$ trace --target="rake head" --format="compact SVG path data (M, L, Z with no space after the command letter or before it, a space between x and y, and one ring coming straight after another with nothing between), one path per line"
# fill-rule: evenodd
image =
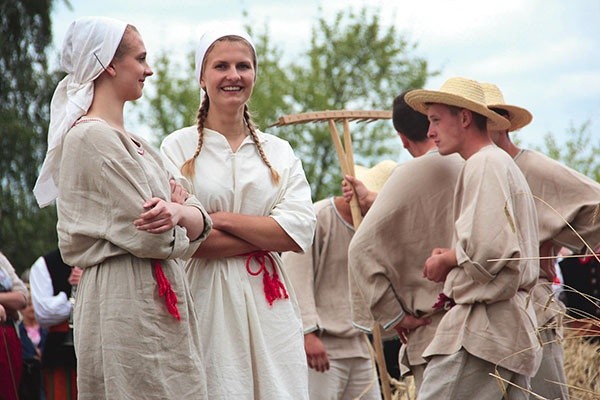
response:
M324 111L312 112L296 114L290 114L285 116L279 117L278 121L269 127L276 127L288 125L313 122L334 121L343 121L341 120L364 122L372 122L381 119L392 119L392 111L374 110L328 110Z

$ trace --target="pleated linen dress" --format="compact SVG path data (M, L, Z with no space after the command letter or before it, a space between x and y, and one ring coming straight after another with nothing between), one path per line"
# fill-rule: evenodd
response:
M85 268L78 287L74 318L74 337L78 366L78 399L207 399L206 380L199 340L200 335L182 262L175 259L190 257L208 234L212 223L195 197L187 201L204 212L206 227L199 239L190 243L184 228L178 227L161 234L153 234L137 230L133 222L143 210L144 201L152 197L170 198L168 176L158 153L140 139L121 133L99 120L84 120L69 131L65 138L60 173L60 194L57 202L59 243L63 258L67 264ZM160 297L151 259L158 259L178 299L177 306L182 320L178 320L168 311L164 297Z
M289 298L276 300L271 304L266 300L262 274L251 276L246 268L246 256L215 259L192 259L187 262L186 268L198 316L201 322L201 336L206 364L209 399L308 399L307 368L301 320L293 291L283 270L279 253L271 252L279 276L285 285ZM281 177L279 187L272 183L269 170L261 159L252 138L247 136L236 153L232 151L225 137L216 131L205 129L203 146L195 165L195 176L192 182L186 180L179 171L182 164L193 155L198 139L196 128L192 126L172 133L163 142L161 150L170 171L198 197L209 213L220 211L272 217L304 251L311 245L316 221L309 188L301 163L287 142L270 134L257 133L266 155ZM249 265L254 272L260 268L253 260Z

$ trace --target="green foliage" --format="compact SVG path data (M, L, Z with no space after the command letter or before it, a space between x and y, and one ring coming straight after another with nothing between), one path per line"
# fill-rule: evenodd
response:
M155 92L151 94L146 94L143 101L137 104L140 108L137 113L139 122L151 128L155 139L155 145L159 146L163 138L170 133L180 128L194 124L200 97L199 88L194 79L194 52L188 54L186 66L183 73L180 65L171 61L170 57L166 50L160 52L153 68L155 75L151 78L155 86Z
M600 183L600 159L597 154L600 154L600 135L595 135L592 133L590 121L582 123L578 128L572 125L567 132L569 137L563 145L559 144L552 133L548 133L544 138L544 147L536 146L536 150L540 151L546 154L550 157L565 164L581 173L590 177Z
M1 0L0 5L0 168L2 172L0 180L0 248L19 272L30 266L36 257L57 246L56 227L56 213L52 206L40 211L31 192L44 156L49 116L49 106L52 87L58 81L46 72L47 68L46 50L52 39L50 17L51 1Z

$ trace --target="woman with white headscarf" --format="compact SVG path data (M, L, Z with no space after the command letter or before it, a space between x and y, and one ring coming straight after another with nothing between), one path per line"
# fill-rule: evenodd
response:
M48 153L34 192L42 206L57 198L59 247L65 263L85 269L79 283L74 315L74 335L77 364L79 399L163 399L206 398L206 384L198 338L200 334L183 268L175 259L191 257L210 230L210 220L198 200L170 182L159 156L145 141L124 129L124 103L141 97L145 79L153 73L146 61L146 51L140 35L133 26L108 18L90 17L74 21L68 29L62 51L61 64L68 75L59 83L52 101Z
M205 94L198 113L197 125L178 130L167 137L160 148L168 168L185 188L202 200L213 221L213 229L206 240L186 266L189 280L202 329L201 337L205 354L209 399L308 399L307 366L300 318L292 289L284 273L279 252L305 250L311 245L316 220L309 187L300 161L286 141L258 130L250 118L247 103L251 95L256 77L257 59L251 38L243 30L224 28L208 31L201 37L196 59L197 80Z

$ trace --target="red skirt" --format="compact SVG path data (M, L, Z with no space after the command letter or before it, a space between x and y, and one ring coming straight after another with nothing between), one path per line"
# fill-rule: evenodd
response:
M9 321L0 325L0 399L7 400L18 400L18 389L21 377L22 369L22 356L21 343L13 322Z

